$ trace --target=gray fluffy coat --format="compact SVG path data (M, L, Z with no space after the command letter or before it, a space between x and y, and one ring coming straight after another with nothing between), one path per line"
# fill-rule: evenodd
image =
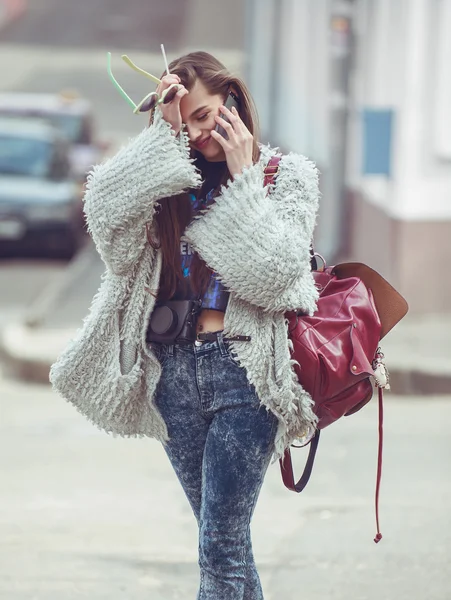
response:
M184 130L177 138L158 110L154 124L139 134L114 156L95 168L89 176L85 198L85 210L90 233L106 266L101 285L82 327L51 369L50 379L55 389L95 425L106 432L122 436L147 436L167 441L167 428L153 401L162 368L145 341L147 325L156 300L147 290L158 291L162 263L161 252L152 248L147 241L146 224L152 229L153 217L161 199L201 185L201 178L191 158L188 137ZM276 415L279 421L275 455L279 457L292 441L309 433L316 424L311 398L298 382L291 359L285 311L299 309L311 314L315 311L318 295L310 269L309 251L319 202L318 173L314 165L303 156L291 153L282 157L276 185L269 196L263 185L264 169L275 150L262 146L260 161L237 176L222 189L214 204L195 218L185 232L185 237L231 292L225 316L225 334L251 335L251 342L230 342L264 406Z

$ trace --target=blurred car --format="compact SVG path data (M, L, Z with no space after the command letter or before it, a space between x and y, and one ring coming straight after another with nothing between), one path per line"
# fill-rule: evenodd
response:
M0 116L16 116L45 118L62 131L70 143L70 160L73 173L79 182L83 184L90 169L101 160L109 146L108 142L97 140L95 136L93 111L91 103L87 99L79 97L73 92L62 92L58 94L30 93L14 93L6 92L0 94Z
M77 183L71 175L68 142L57 129L47 122L35 119L0 118L0 254L30 252L41 255L43 251L62 258L71 258L85 239L83 212Z

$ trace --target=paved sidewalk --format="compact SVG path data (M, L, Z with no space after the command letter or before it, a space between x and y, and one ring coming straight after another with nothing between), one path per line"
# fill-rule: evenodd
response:
M445 314L414 316L407 315L387 336L381 343L391 375L391 385L395 393L406 394L451 394L451 314Z
M28 311L25 321L9 324L0 333L0 355L10 372L22 379L47 383L50 366L80 326L87 313L93 296L99 287L103 265L90 241L85 249L74 259L60 278L40 296ZM381 344L391 376L392 391L397 394L451 394L451 316L447 315L406 316L387 336Z
M0 597L5 600L195 600L198 583L197 552L197 529L190 508L160 445L152 440L116 439L100 432L47 387L0 380L2 415L0 423L0 470L3 479L0 500ZM271 465L253 521L254 550L267 600L449 600L451 587L449 560L451 553L450 479L451 423L451 403L443 398L428 398L429 411L434 417L425 424L423 399L391 397L386 404L384 464L380 510L382 541L375 546L374 495L377 447L377 406L374 402L351 418L344 419L323 433L311 482L300 496L283 488L278 464ZM296 472L299 476L306 451L295 450Z

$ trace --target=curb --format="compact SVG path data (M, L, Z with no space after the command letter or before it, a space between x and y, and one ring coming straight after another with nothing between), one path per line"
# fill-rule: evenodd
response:
M27 0L0 0L0 30L4 28L22 16L26 12L27 8Z
M49 374L50 368L70 340L76 333L76 329L58 330L46 330L44 334L21 323L8 325L0 334L0 359L3 372L12 377L25 381L49 385Z
M38 329L34 329L24 324L15 324L7 327L0 334L0 358L5 372L12 377L31 382L49 385L49 374L50 368L67 344L75 335L77 329L53 330L46 330L43 336ZM391 393L400 396L412 396L451 395L451 373L429 372L414 368L407 368L397 367L392 365L390 369L390 377ZM32 348L41 348L39 355L24 350Z
M10 377L24 381L34 383L49 384L49 364L35 360L20 359L9 354L8 350L4 346L0 341L0 359L2 363L2 371Z
M443 395L451 395L451 374L447 373L430 373L418 370L397 370L392 368L390 371L390 383L393 393L397 395L416 395L420 396Z

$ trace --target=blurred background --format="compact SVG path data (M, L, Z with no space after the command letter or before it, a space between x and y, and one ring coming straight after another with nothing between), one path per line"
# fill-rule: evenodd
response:
M310 487L299 499L284 492L276 466L271 469L255 518L254 538L267 598L295 599L301 591L306 596L365 599L448 600L451 596L450 554L451 378L451 281L445 270L451 258L451 0L78 0L0 0L0 558L0 597L9 600L93 598L194 598L197 582L195 524L159 445L141 440L114 440L96 431L49 390L48 369L80 324L100 283L103 266L86 234L82 212L82 192L88 170L144 128L146 116L134 116L106 77L106 51L112 51L115 75L133 99L147 94L148 85L119 59L123 52L158 77L164 68L159 44L164 43L169 60L189 50L208 50L247 80L259 110L263 142L310 156L321 170L322 199L314 247L330 264L350 260L366 262L389 280L408 300L411 312L383 341L394 393L387 398L383 511L389 538L372 547L372 492L375 467L377 413L374 404L326 432Z

